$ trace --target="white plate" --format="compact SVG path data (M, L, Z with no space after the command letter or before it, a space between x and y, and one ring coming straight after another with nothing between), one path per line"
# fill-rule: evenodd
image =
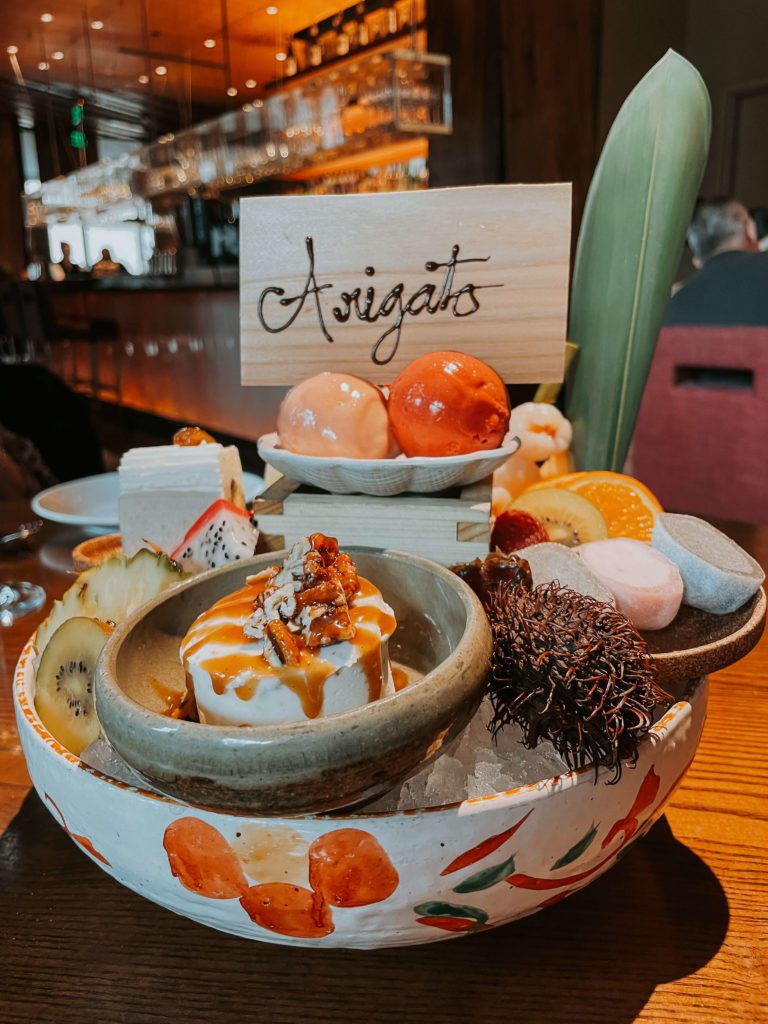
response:
M374 459L330 458L301 455L279 448L277 433L261 436L258 442L258 451L263 460L290 479L338 494L360 493L378 496L390 496L406 492L417 493L432 493L477 482L488 476L519 449L520 442L517 437L507 437L502 448L474 452L469 454L439 458L399 456L393 459Z
M35 513L43 518L60 523L82 526L117 527L119 523L118 512L119 481L117 471L79 479L54 486L39 493L32 499L32 507ZM264 490L264 480L256 474L244 472L243 477L246 500L250 501Z

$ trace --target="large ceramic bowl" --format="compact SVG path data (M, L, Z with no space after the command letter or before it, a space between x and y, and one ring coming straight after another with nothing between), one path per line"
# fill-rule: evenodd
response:
M16 668L14 695L18 727L31 778L42 800L82 850L117 881L170 910L220 930L248 938L297 946L370 948L430 942L491 928L538 911L582 888L609 869L626 847L644 834L658 817L694 758L705 716L706 681L693 681L641 744L638 763L613 786L590 770L569 773L511 791L430 810L373 815L268 818L221 812L183 803L119 783L87 767L54 740L34 713L33 647L30 640Z
M421 677L396 694L340 714L300 722L249 727L204 725L168 718L152 684L156 678L182 689L185 675L179 660L179 644L195 618L219 599L242 586L247 576L283 559L287 552L269 553L209 572L169 591L143 607L117 629L99 659L96 677L96 707L104 733L126 762L166 794L193 802L229 809L273 813L325 811L368 799L385 791L452 740L467 723L481 700L491 656L491 635L486 616L475 594L451 571L414 555L353 546L348 549L362 575L374 582L394 611L399 624L389 644L391 658Z
M300 455L278 447L278 434L273 433L260 437L257 450L262 459L290 479L337 494L359 493L377 496L391 496L403 493L433 493L456 487L464 487L488 477L520 448L518 437L507 437L500 448L447 457L400 457L389 459L330 458Z

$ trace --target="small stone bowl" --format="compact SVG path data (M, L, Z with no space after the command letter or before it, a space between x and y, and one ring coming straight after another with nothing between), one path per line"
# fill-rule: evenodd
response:
M302 722L244 727L213 726L168 717L157 689L182 690L185 674L179 660L179 645L193 620L220 598L243 585L247 576L281 560L285 553L269 553L209 572L145 605L117 629L105 647L97 668L95 693L99 721L113 747L131 767L163 793L197 805L269 815L329 811L376 797L434 756L464 728L482 698L492 647L490 631L482 606L471 590L450 571L417 556L354 546L350 550L361 574L376 584L394 610L399 625L390 642L390 658L422 677L399 693L345 713Z

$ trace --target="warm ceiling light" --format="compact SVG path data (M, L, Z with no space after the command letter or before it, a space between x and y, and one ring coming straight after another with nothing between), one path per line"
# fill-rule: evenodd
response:
M145 74L143 74L138 77L138 82L143 85L145 85L149 83L149 76Z
M278 6L271 5L266 7L266 14L273 16L278 13Z
M38 65L38 70L43 71L48 71L50 68L49 62L41 61Z
M236 96L238 91L236 87L232 86L231 86L227 88L226 92L228 96L232 97Z
M18 52L18 47L14 45L11 45L7 47L7 54L12 55L16 55Z
M287 60L287 55L284 51L280 51L275 54L275 59L280 62Z
M50 23L54 20L52 14L48 13L43 13L40 17L40 21L44 23Z
M208 38L203 41L203 46L206 48L211 49L215 47L217 42L212 38Z
M246 88L251 89L255 88L257 84L256 80L252 79L248 79L245 83Z
M64 58L64 54L62 51L59 50L52 52L51 57L52 59L58 61L62 60Z
M162 77L167 74L167 66L160 65L155 68L155 74Z
M104 29L104 22L100 20L95 20L90 23L91 29L98 31Z

